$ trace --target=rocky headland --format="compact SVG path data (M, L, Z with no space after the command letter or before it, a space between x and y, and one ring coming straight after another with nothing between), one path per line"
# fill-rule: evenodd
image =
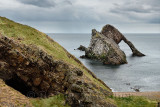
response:
M108 97L113 94L111 90L104 82L99 79L78 60L74 56L69 53L62 47L56 42L50 38L45 34L35 29L28 26L16 23L4 17L0 17L0 77L0 81L4 81L0 88L0 93L6 93L6 96L0 97L0 106L5 106L4 101L8 99L11 105L16 106L32 106L28 99L33 98L49 98L56 95L61 94L65 95L65 104L74 107L116 107L115 103ZM17 99L21 99L24 98L25 102L18 102L13 98L11 101L7 96L7 92L3 90L3 86L7 86L9 91L11 92L14 97L15 94ZM119 50L118 54L122 54L121 62L125 63L126 62L123 58L125 54ZM113 49L117 48L117 46L113 46Z
M81 58L85 58L101 60L100 61L104 63L102 64L107 64L116 65L123 64L127 63L126 56L124 52L120 49L118 45L122 40L129 46L132 51L132 55L135 56L145 56L144 54L137 50L133 44L121 33L114 27L111 25L106 25L102 28L101 32L96 31L96 29L93 29L92 31L92 35L89 47L87 48L81 45L78 49L86 52L84 56L81 56Z

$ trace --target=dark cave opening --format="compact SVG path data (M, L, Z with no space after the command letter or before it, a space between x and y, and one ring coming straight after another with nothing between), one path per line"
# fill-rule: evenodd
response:
M17 76L16 75L14 76L10 79L5 81L6 84L11 87L18 91L27 97L35 98L38 97L36 93L33 91L32 91L31 87L27 86L27 84L21 79Z

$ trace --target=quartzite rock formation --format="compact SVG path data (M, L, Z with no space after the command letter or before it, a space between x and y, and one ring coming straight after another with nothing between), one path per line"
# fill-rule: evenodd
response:
M105 64L109 64L116 65L127 63L126 56L124 52L120 49L118 45L122 40L126 43L128 44L131 49L133 53L133 56L145 56L145 55L138 51L131 42L126 39L123 34L120 33L117 29L110 25L105 25L107 26L104 26L101 32L97 32L94 28L92 31L92 36L89 47L87 48L81 45L78 49L84 51L85 51L85 56L81 56L82 58L84 57L92 59L97 59L101 61Z

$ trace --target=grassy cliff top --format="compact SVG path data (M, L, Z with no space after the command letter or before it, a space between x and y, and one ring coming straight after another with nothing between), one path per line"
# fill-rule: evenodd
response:
M46 52L50 55L56 60L61 60L71 65L81 69L87 77L99 87L101 87L109 91L111 91L103 82L98 79L77 59L72 55L69 53L61 46L56 42L46 35L46 34L39 31L29 26L17 23L4 17L0 17L0 33L5 36L9 37L23 44L30 45L35 45Z

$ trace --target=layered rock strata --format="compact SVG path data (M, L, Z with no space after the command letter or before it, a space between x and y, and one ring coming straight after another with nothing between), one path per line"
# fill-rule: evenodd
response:
M34 45L29 45L22 44L5 36L0 35L0 78L8 85L14 88L23 94L29 97L47 97L55 95L60 93L65 94L66 98L66 103L72 106L73 107L103 107L101 106L107 107L107 106L111 107L115 107L115 105L110 102L106 99L106 97L112 95L111 91L103 82L96 78L94 74L92 74L88 69L88 75L92 76L95 80L99 81L104 86L98 86L88 76L84 75L84 71L74 66L59 60L54 59L54 58L39 48Z

